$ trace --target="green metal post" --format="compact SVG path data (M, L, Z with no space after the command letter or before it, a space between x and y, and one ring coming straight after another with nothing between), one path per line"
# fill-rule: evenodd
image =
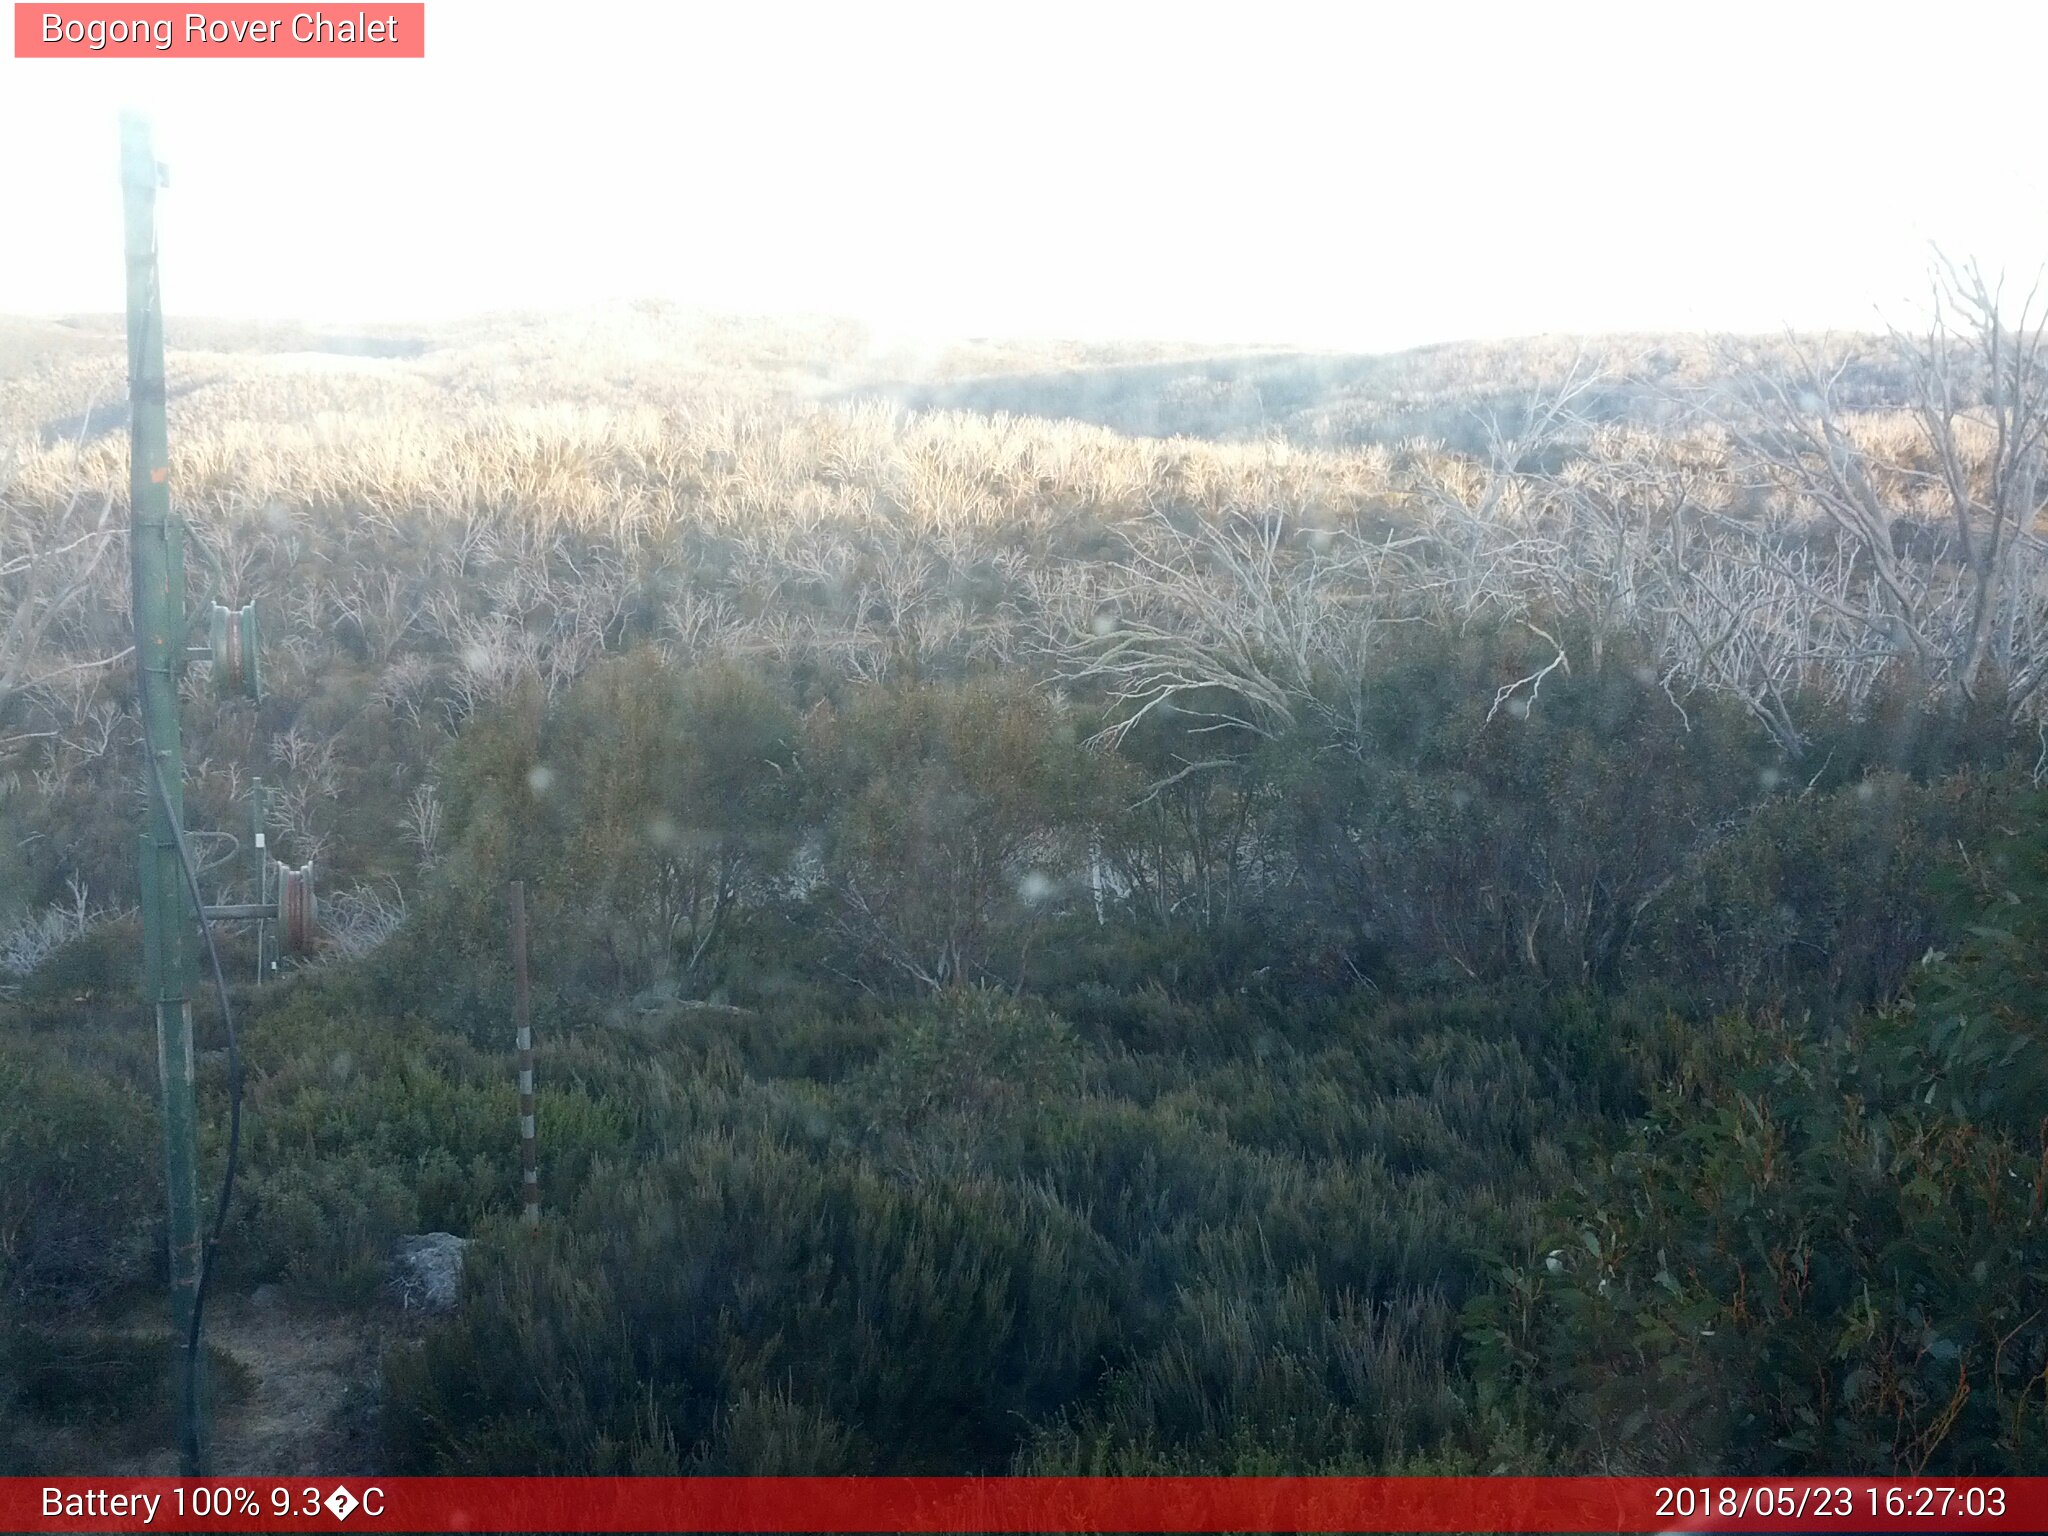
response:
M125 210L131 441L131 564L137 664L146 747L156 760L143 766L149 827L141 842L140 884L144 925L145 991L155 1010L163 1106L169 1227L169 1265L181 1475L203 1476L206 1457L202 1361L188 1348L201 1264L192 1017L186 990L188 928L193 916L179 857L176 832L183 808L178 686L186 635L182 526L170 509L163 326L155 228L156 194L161 176L147 119L131 113L122 117L122 175Z

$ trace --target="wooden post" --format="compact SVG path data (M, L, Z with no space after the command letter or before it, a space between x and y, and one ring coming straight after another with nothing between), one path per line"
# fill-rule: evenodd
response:
M259 777L251 782L252 853L256 875L255 905L266 909L270 901L269 878L271 859L267 848L268 792ZM267 972L275 967L268 963L268 925L264 917L258 917L255 926L256 952L256 981L260 983L267 979Z
M523 1220L528 1227L537 1226L539 1215L539 1188L535 1140L534 1053L530 1014L530 994L523 881L513 881L510 886L511 936L515 986L515 1015L518 1074Z

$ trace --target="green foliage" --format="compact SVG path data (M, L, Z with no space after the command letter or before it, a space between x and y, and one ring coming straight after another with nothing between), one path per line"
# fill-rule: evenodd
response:
M223 1261L240 1283L284 1281L306 1296L326 1301L364 1303L371 1299L382 1279L393 1242L401 1234L420 1230L419 1198L398 1170L367 1155L329 1155L316 1162L255 1168L241 1182L239 1219Z
M570 1218L532 1241L509 1233L478 1258L465 1314L390 1367L395 1433L416 1465L468 1471L507 1470L523 1455L547 1470L626 1470L665 1445L730 1459L757 1452L786 1467L789 1435L837 1460L847 1425L868 1468L985 1464L1012 1441L1018 1424L1083 1387L1098 1368L1116 1309L1103 1250L1081 1221L1056 1203L992 1181L904 1187L843 1156L824 1158L765 1136L703 1134L656 1162L594 1180ZM771 1435L761 1425L738 1437L729 1416L746 1391L773 1396L779 1386L792 1395Z
M94 1300L148 1276L159 1238L156 1218L161 1208L161 1152L154 1106L132 1089L37 1042L0 1040L0 1158L0 1298L45 1306Z
M1725 1069L1663 1095L1655 1112L1556 1214L1556 1248L1475 1306L1470 1320L1486 1379L1567 1436L1590 1465L1665 1469L1794 1472L1851 1467L1912 1473L2015 1472L2038 1466L2048 1450L2048 1321L2034 1299L2048 1292L2048 1054L2039 942L2048 902L2048 844L2039 797L2022 807L1970 945L1956 958L1929 956L1911 1001L1818 1036L1761 1023L1728 1022Z
M86 932L58 946L35 969L19 988L24 1004L53 1003L125 1003L139 995L141 924L132 915L99 922Z
M1349 680L1344 744L1304 737L1286 744L1273 768L1285 790L1278 828L1306 891L1303 911L1320 935L1352 952L1355 965L1407 982L1534 975L1575 987L1614 979L1648 911L1727 822L1755 803L1768 750L1756 729L1722 702L1694 699L1682 711L1658 686L1649 662L1618 641L1600 645L1568 625L1557 631L1578 666L1530 683L1558 654L1547 640L1530 632L1475 625L1457 636L1425 631L1392 644L1367 675Z
M989 991L947 994L899 1029L881 1057L847 1086L865 1122L879 1126L916 1127L939 1113L973 1118L1032 1111L1050 1100L1072 1097L1080 1087L1086 1065L1071 1027L1037 1007Z
M809 1079L825 1083L837 1082L871 1062L895 1036L895 1016L876 1010L842 1011L799 1004L790 1007L737 1011L670 1008L654 1014L663 1047L695 1056L727 1053L755 1077Z
M1525 683L1555 653L1524 631L1402 632L1274 741L1231 740L1162 714L1107 753L1078 741L1080 710L1015 677L892 683L805 701L786 683L724 665L680 670L646 650L600 666L550 703L536 688L479 712L439 761L447 840L398 938L360 965L309 972L246 998L244 1159L219 1280L369 1307L398 1235L440 1229L474 1237L463 1307L387 1358L383 1414L390 1454L409 1471L607 1473L911 1471L1458 1471L1551 1466L2016 1468L2040 1453L2041 1329L2013 1300L2042 1283L2036 1211L2048 869L2009 773L1833 773L1795 785L1746 718L1695 697L1680 711L1623 644L1563 631L1576 670ZM133 1172L159 1166L146 1038L79 1028L68 987L112 965L113 950L53 966L11 1013L0 1078L34 1107L27 1132L0 1122L0 1148L60 1197L0 1207L9 1288L22 1298L102 1298L146 1272L159 1199ZM526 881L541 1065L542 1231L520 1229L505 882ZM1756 998L1811 1007L1827 1028L1699 1018ZM209 1182L223 1151L224 1063L200 1060ZM36 1415L72 1413L38 1387Z
M511 1011L505 885L539 864L561 834L556 818L532 788L532 772L541 762L541 697L530 688L472 721L441 762L441 782L452 845L400 933L375 959L379 1006L394 1014L416 1009L480 1037L503 1026ZM545 912L545 889L537 889L529 904Z
M835 932L853 948L847 963L877 983L891 977L934 988L989 979L1019 980L1037 924L1074 898L1067 882L1089 830L1104 815L1103 782L1065 717L1036 688L1007 680L988 680L949 689L926 687L861 693L843 712L821 711L812 718L804 764L823 828L822 869L815 899ZM1006 979L993 973L999 957L1018 967Z
M61 1333L16 1324L0 1336L0 1381L11 1389L14 1409L59 1423L116 1420L158 1410L158 1399L168 1394L175 1345L168 1337L98 1331Z
M673 1037L636 1061L609 1032L564 1045L561 1063L603 1104L635 1103L634 1160L598 1164L573 1198L550 1202L539 1235L487 1225L461 1314L387 1361L387 1436L409 1469L834 1471L1326 1465L1338 1469L1492 1465L1517 1453L1504 1419L1464 1399L1449 1318L1485 1277L1483 1254L1534 1238L1530 1195L1565 1176L1553 1129L1631 1091L1620 1050L1602 1054L1611 1015L1503 997L1354 1011L1300 1023L1240 1004L1233 1029L1215 1031L1207 1064L1088 1039L1031 1000L974 990L883 1019L880 1051L837 1081L768 1080L747 1070L771 1022L749 1023L734 1042Z
M505 890L513 878L526 882L530 954L545 1008L559 1017L601 1018L608 1004L651 989L665 996L718 994L726 942L744 934L776 893L799 836L795 714L780 692L753 674L725 665L678 673L649 650L595 668L557 707L545 710L537 693L524 693L472 723L441 764L452 847L408 931L381 964L390 993L480 1033L510 1010Z
M1932 700L1897 678L1877 691L1865 708L1852 715L1837 705L1812 710L1811 741L1803 771L1825 790L1845 787L1893 774L1920 784L1932 784L1959 773L1978 772L2031 763L2038 754L2038 743L2012 713L2003 689L1987 676L1976 698Z
M796 716L779 693L755 676L724 665L677 676L646 651L598 669L549 718L537 767L563 841L553 857L531 865L532 877L549 890L574 893L571 900L543 901L550 955L569 956L581 950L602 960L603 972L577 966L571 978L628 992L698 972L738 906L759 903L791 854L797 831L794 821Z
M1368 1474L1383 1471L1414 1447L1444 1448L1465 1429L1468 1410L1441 1370L1452 1318L1438 1298L1418 1294L1396 1308L1377 1307L1344 1293L1331 1303L1312 1274L1296 1273L1269 1291L1207 1284L1179 1293L1162 1343L1139 1364L1119 1372L1097 1406L1040 1434L1021 1462L1038 1475L1093 1475L1201 1471L1212 1474Z
M104 1328L57 1329L0 1319L0 1475L49 1474L48 1445L33 1438L53 1425L94 1430L127 1447L141 1448L170 1437L174 1342L162 1333L136 1333ZM217 1348L206 1349L207 1389L215 1407L234 1405L248 1396L250 1374L240 1362Z
M1947 926L1960 931L1952 953L1931 952L1913 985L1916 1014L1927 1027L1911 1058L1917 1074L1911 1084L1932 1091L1927 1101L1955 1118L2024 1139L2038 1132L2048 1105L2048 795L2034 793L2004 807L1999 832L1974 867L1954 872L1945 889L1950 901L1966 910L1971 921Z
M249 1021L246 1045L253 1078L246 1095L242 1174L236 1221L223 1245L224 1263L246 1283L278 1279L325 1299L362 1301L377 1289L395 1237L419 1230L467 1231L494 1212L510 1212L518 1200L517 1090L509 1045L492 1053L413 1021L381 1021L352 1010L347 994L313 987L284 998ZM543 1121L550 1185L566 1198L599 1156L617 1153L630 1139L625 1117L616 1103L600 1103L572 1079L550 1075Z
M1407 990L1524 978L1572 989L1676 980L1711 1008L1773 997L1839 1014L1893 996L1911 959L1944 932L1929 879L1941 852L1981 842L2011 787L2002 769L1921 782L1886 768L1846 779L1837 761L1886 756L1927 769L1930 737L1836 722L1828 757L1802 785L1749 717L1724 699L1667 695L1652 664L1625 641L1562 620L1553 631L1578 664L1532 681L1558 654L1541 633L1493 625L1399 630L1278 740L1235 739L1189 715L1154 711L1110 753L1082 749L1071 710L1019 678L871 687L799 715L782 687L725 664L680 672L647 650L601 665L552 707L532 690L474 720L442 766L453 848L383 969L389 1007L420 1007L482 1033L508 1010L504 884L526 879L536 976L555 1017L591 1021L674 998L769 1004L964 982L1137 994L1154 981L1178 999L1254 990L1328 996L1366 983Z
M1641 948L1642 964L1689 978L1688 989L1700 1004L1807 1006L1834 1016L1886 1002L1898 995L1915 960L1959 927L1938 873L1947 865L1991 852L2013 811L2016 777L1963 772L1926 786L1890 771L1824 791L1779 794L1710 850L1647 916Z

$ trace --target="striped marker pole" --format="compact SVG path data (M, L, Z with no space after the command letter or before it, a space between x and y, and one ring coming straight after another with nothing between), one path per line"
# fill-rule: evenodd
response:
M534 1050L531 1030L524 882L515 880L509 886L515 990L515 1013L518 1075L523 1221L528 1227L537 1226L539 1215L539 1187L535 1139Z

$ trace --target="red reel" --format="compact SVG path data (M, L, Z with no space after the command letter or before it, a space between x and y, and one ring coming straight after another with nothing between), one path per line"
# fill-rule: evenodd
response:
M311 864L294 869L279 863L276 868L278 881L277 918L280 948L288 954L307 954L314 946L317 923L317 903Z

